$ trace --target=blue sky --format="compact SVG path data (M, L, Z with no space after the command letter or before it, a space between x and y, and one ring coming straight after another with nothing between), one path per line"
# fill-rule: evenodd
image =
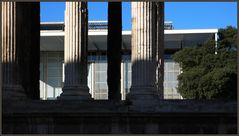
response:
M174 29L186 29L207 28L224 28L229 25L236 27L237 25L237 2L165 2L165 20L169 20L173 21ZM65 2L41 2L41 22L53 22L64 21L64 16ZM89 20L107 20L107 6L108 6L107 2L89 2L88 6L89 12ZM130 2L123 2L122 7L123 30L131 30L131 6Z

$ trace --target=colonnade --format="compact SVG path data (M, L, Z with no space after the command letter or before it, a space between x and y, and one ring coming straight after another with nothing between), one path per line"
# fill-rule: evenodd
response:
M162 98L162 93L163 61L163 24L164 18L163 11L164 9L163 2L132 2L132 54L132 86L127 98L131 100L149 100ZM30 34L34 31L36 32L35 37L29 37L28 41L39 41L40 37L40 29L37 25L27 26L21 25L21 29L18 27L18 23L25 23L29 22L37 24L39 21L40 10L35 11L35 14L23 14L24 8L31 9L35 6L39 8L39 5L30 5L24 7L16 2L2 2L1 10L2 28L1 44L2 50L3 92L3 98L9 99L16 98L29 98L24 87L22 78L30 78L31 75L26 76L22 70L24 66L21 61L28 59L24 55L24 51L22 48L24 43L21 39L28 38L21 35L21 30L23 30ZM88 18L88 13L87 2L66 2L65 19L65 39L64 52L65 74L65 80L62 94L57 98L60 100L91 100L91 98L87 84L87 64ZM117 18L119 21L119 25L113 25L118 23L109 13L108 22L109 20L108 31L108 64L112 64L108 66L108 86L112 86L109 91L111 94L110 100L120 100L120 88L116 86L119 85L122 80L120 79L120 73L116 74L113 72L120 71L122 35L122 18ZM119 1L118 4L114 3L109 3L109 12L117 9L115 17L122 17L121 4ZM40 44L39 42L36 46L34 42L29 42L34 49L39 49ZM35 70L36 74L34 75L39 79L39 70ZM29 50L33 56L34 53L39 54L34 50ZM33 63L34 67L39 67L39 64ZM30 93L39 93L39 89L35 91ZM119 75L114 78L111 74ZM119 67L114 70L114 65ZM119 8L113 9L114 6ZM34 29L27 29L35 27Z

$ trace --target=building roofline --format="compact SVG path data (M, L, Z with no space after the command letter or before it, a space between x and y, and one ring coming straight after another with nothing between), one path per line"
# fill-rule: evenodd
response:
M64 22L40 22L41 25L51 25L64 24Z
M193 34L196 33L194 34L205 33L218 33L218 29L214 28L215 29L178 29L168 30L164 30L165 34Z
M108 23L108 21L106 20L91 20L87 22L91 23Z
M218 33L218 29L184 29L178 30L172 29L174 30L164 30L164 34L198 34L202 33L200 34L207 33ZM41 36L64 36L64 31L56 30L41 30ZM108 34L107 30L99 30L97 31L90 31L89 30L88 35L106 35ZM122 35L131 35L132 32L131 31L123 30L122 33Z

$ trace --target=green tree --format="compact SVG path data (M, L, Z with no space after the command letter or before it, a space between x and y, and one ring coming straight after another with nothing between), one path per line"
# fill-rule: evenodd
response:
M237 30L229 25L226 29L219 29L219 34L218 47L219 48L215 49L215 40L209 40L195 48L185 48L175 53L173 56L174 61L178 62L183 71L178 77L179 84L178 85L178 91L184 98L189 99L236 99L237 93L237 34ZM215 51L217 52L215 55Z

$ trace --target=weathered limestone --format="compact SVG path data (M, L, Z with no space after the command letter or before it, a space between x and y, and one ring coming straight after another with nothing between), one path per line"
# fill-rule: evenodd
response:
M39 72L40 38L40 2L3 2L1 8L2 14L2 30L1 43L2 49L1 54L2 52L3 70L2 68L3 76L3 81L4 99L10 99L7 97L11 97L11 99L20 98L25 98L25 94L28 98L35 99L39 99L40 92L39 89Z
M3 64L2 64L3 84L3 99L20 99L25 98L25 96L23 88L21 84L20 77L19 54L20 45L18 44L17 43L17 35L18 31L16 31L17 19L16 21L17 12L16 7L16 2L2 2L2 40L1 44L2 48L2 60Z
M109 94L108 96L109 100L118 101L122 100L121 99L121 92L120 94L121 88L121 57L122 37L122 6L121 2L109 2L108 7L108 27L107 46L107 59L108 63L107 74L108 92Z
M132 2L132 58L132 84L130 92L128 98L133 101L138 100L145 104L147 102L144 100L149 100L151 104L154 100L158 99L158 95L156 83L156 63L157 65L156 56L156 48L157 50L156 43L157 33L156 27L157 29L156 16L156 2Z
M87 44L88 34L88 19L87 2L66 2L65 21L65 50L64 54L65 74L65 81L63 89L63 93L60 95L59 99L71 100L74 99L82 100L86 100L91 98L87 84L87 48L88 42Z

